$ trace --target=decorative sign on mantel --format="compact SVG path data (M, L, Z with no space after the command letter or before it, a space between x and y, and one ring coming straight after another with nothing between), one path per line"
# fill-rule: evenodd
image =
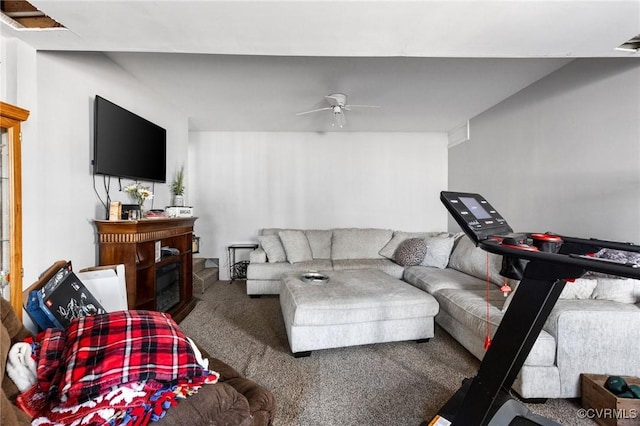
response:
M166 215L169 217L193 217L193 207L185 206L169 206L167 207L166 208Z

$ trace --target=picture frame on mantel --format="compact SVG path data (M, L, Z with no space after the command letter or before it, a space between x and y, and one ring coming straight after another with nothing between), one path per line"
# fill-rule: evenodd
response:
M141 210L139 204L122 204L121 211L121 220L132 220L141 219L141 214L140 216ZM138 212L132 214L131 212Z

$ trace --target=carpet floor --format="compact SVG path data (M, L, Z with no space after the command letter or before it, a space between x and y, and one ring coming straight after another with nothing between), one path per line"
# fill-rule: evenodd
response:
M425 343L408 342L386 343L316 351L306 358L295 358L291 355L277 295L248 298L244 281L227 282L219 281L207 289L205 293L196 295L198 302L195 308L180 324L184 331L202 345L212 355L226 362L240 372L273 392L278 406L274 426L334 426L363 425L372 426L417 425L425 419L430 419L460 386L463 379L475 375L480 362L437 325L434 338ZM555 399L543 404L527 404L532 411L565 425L595 425L594 421L579 418L580 399Z

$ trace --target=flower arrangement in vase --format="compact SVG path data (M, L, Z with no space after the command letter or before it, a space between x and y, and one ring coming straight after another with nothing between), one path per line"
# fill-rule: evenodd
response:
M124 188L124 191L128 193L130 197L134 202L140 206L141 213L143 211L144 203L147 199L153 199L153 193L150 188L136 182Z
M184 193L185 189L184 180L184 165L174 174L174 179L171 185L171 191L173 195L173 206L180 206L180 207L184 205Z

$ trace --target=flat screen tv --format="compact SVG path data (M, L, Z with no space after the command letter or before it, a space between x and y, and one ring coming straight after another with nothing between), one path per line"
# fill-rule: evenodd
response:
M94 153L93 170L94 174L105 175L152 182L166 182L166 130L159 126L97 95L94 104Z

